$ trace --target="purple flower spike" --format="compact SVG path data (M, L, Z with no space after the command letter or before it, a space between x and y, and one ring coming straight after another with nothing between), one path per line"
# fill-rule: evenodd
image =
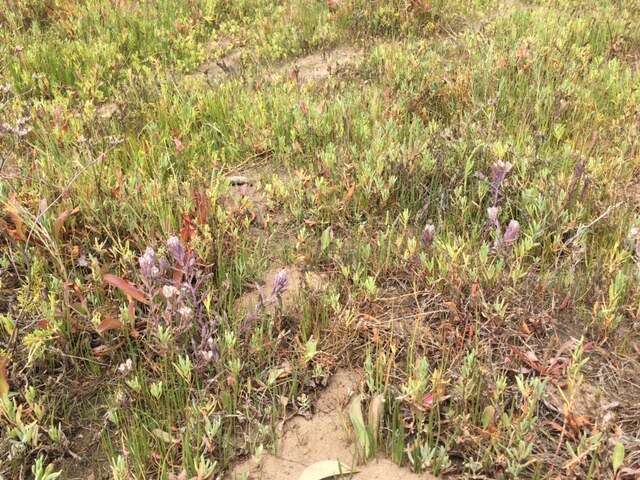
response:
M495 226L499 226L498 216L500 212L500 208L498 207L488 207L487 212L488 218L490 223Z
M141 273L144 278L148 279L152 279L158 277L160 271L158 267L156 255L152 247L148 247L143 255L139 259L139 264Z
M183 245L180 239L176 236L171 236L167 241L167 249L170 254L179 265L183 265L185 260L185 250Z
M422 237L423 246L426 250L432 244L435 238L436 231L435 226L431 224L426 224L423 230Z
M515 220L511 220L506 229L503 239L503 243L506 245L510 245L517 241L519 237L520 233L520 226L519 222Z
M495 190L499 187L502 183L512 168L512 164L501 160L500 160L491 165L491 182Z
M276 275L273 287L271 294L271 297L277 297L283 293L286 289L288 282L288 278L287 273L285 269L281 269Z

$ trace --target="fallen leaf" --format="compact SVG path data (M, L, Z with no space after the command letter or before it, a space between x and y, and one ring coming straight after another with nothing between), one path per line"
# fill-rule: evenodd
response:
M7 368L7 364L8 362L6 358L0 356L0 397L4 397L4 396L8 395L9 391L8 377Z
M55 237L60 238L60 233L63 227L65 222L70 216L74 215L79 212L79 208L77 207L71 210L65 210L59 215L54 223L53 229Z
M120 330L125 326L120 321L116 319L111 316L106 316L96 328L96 331L100 334L110 330Z
M105 274L103 278L105 282L121 290L127 297L132 298L144 304L149 304L149 300L145 294L126 280L120 277L110 274Z
M357 472L357 470L353 470L340 462L336 460L326 460L324 461L316 462L305 469L297 480L321 480L339 476L352 474Z

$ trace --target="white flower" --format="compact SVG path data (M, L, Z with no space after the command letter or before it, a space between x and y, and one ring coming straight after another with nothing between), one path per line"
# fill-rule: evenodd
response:
M125 375L126 375L132 371L133 367L132 361L130 357L127 360L119 365L117 369L118 371L119 372Z
M192 318L193 312L191 308L187 306L183 306L178 309L178 312L183 320L189 320Z
M179 292L177 288L171 285L165 285L162 289L162 295L168 300L172 299L171 298L179 296Z

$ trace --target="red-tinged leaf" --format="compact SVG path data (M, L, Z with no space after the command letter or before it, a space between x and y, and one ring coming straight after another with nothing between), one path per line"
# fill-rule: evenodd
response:
M338 0L327 0L327 4L328 8L331 12L335 12L338 8L339 7L339 3Z
M0 397L6 396L9 392L9 385L8 380L7 365L8 361L5 357L0 357Z
M121 330L124 326L122 322L110 316L106 316L96 328L96 331L100 334L110 330Z
M190 241L196 229L190 214L187 212L182 213L182 226L180 232L180 236L183 243L188 244Z
M148 304L150 303L147 297L143 292L123 278L110 274L105 274L103 278L105 282L121 290L127 297L132 298L144 304Z
M346 204L348 204L351 200L355 192L355 190L356 186L355 181L350 187L345 196L343 199L343 203Z
M40 319L35 324L38 329L46 329L50 327L48 320L44 319Z
M195 190L193 193L194 202L196 206L198 223L202 225L206 224L207 219L209 210L209 205L208 198L205 191Z
M79 212L79 208L77 207L71 210L66 210L61 213L57 218L54 224L53 228L54 234L56 238L60 238L60 234L65 222L70 216L74 215Z
M26 241L26 237L24 223L19 213L19 203L16 198L16 194L13 193L5 205L5 210L9 219L13 225L14 229L8 229L8 232L14 240L21 241Z
M422 406L424 410L429 411L433 407L434 401L434 397L432 393L427 393L423 398L422 402Z
M173 283L176 288L178 288L182 282L183 275L182 271L178 269L174 269L173 272L172 277Z

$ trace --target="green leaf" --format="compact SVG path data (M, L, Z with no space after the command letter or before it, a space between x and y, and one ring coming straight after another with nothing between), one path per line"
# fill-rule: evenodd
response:
M495 409L493 406L489 405L484 409L482 417L482 425L484 429L487 429L489 426L493 424L495 413Z
M363 460L369 458L372 453L372 447L370 438L365 423L362 411L362 395L356 395L351 401L348 408L349 416L350 419L355 431L357 444L359 452Z
M622 465L624 461L625 454L625 450L624 446L621 442L617 442L613 449L612 458L612 465L614 472L617 472Z

